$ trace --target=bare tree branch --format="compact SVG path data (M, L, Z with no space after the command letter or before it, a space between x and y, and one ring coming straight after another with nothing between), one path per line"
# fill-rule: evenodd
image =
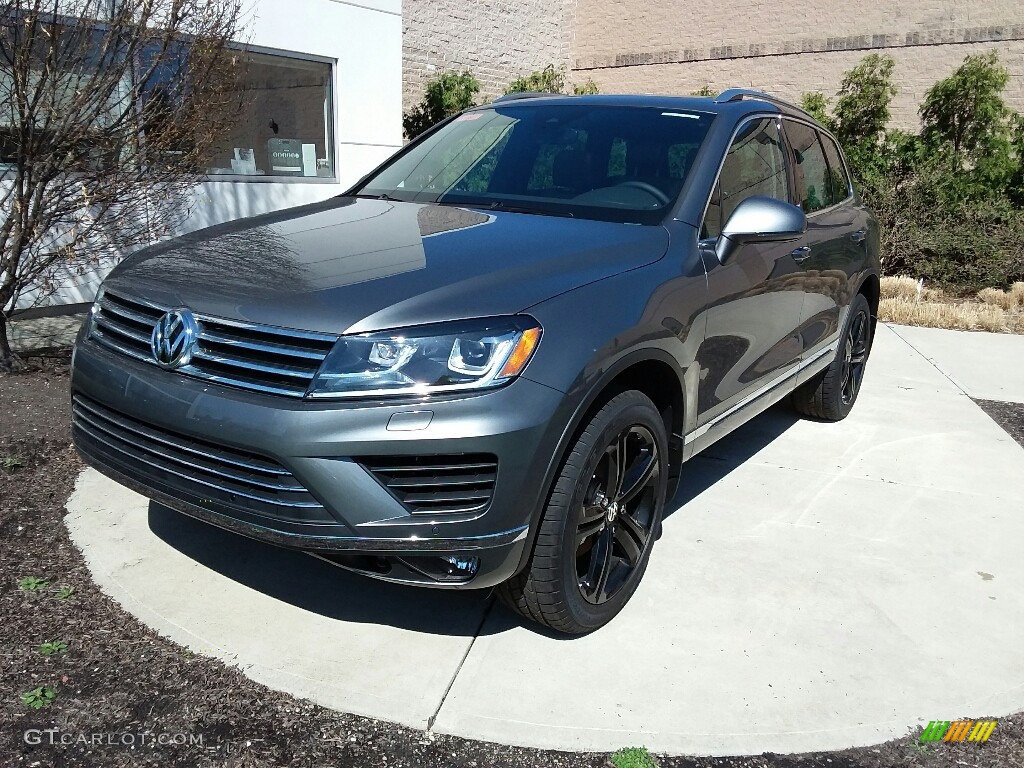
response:
M191 190L204 176L211 154L238 114L242 57L237 45L242 0L136 0L111 4L109 0L0 0L0 369L9 368L13 360L5 326L16 303L28 296L37 304L53 294L64 275L80 273L172 232L189 212Z

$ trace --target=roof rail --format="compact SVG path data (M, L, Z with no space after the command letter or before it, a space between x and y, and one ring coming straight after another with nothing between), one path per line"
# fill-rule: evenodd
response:
M813 118L814 117L801 107L763 92L751 89L737 88L733 88L725 91L713 100L717 103L724 103L738 101L745 99L756 99L766 101L780 106L784 106L795 110L803 114Z
M500 103L510 101L534 98L557 96L561 94L554 94L549 92L527 91L522 91L504 95L495 99L490 103Z

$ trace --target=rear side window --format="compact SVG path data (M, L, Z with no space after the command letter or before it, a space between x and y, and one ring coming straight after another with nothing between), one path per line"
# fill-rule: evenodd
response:
M795 171L796 199L805 213L812 213L835 204L833 183L818 132L807 124L786 120L785 130L795 156Z
M781 143L778 125L772 117L749 121L742 126L726 156L701 229L701 238L713 238L719 235L723 226L740 202L751 196L762 195L788 201L789 197L785 152Z
M818 133L829 165L832 190L834 202L841 202L850 196L851 185L838 145L831 137L823 133Z

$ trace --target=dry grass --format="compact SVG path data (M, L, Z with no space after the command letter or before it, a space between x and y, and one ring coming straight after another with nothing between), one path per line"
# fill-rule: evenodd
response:
M900 324L939 328L1024 334L1024 283L1015 283L1009 290L985 289L978 294L977 299L959 300L946 297L940 290L924 288L919 291L919 283L911 277L884 277L881 282L881 299L878 315L880 320Z
M1017 282L1007 291L989 288L978 293L979 300L986 304L997 306L1008 312L1024 313L1024 282Z

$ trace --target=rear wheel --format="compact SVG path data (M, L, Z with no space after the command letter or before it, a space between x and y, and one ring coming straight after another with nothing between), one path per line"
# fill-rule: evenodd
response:
M639 391L627 391L610 400L592 419L577 440L563 466L544 511L531 559L524 571L498 588L499 598L519 614L565 633L579 634L595 630L612 619L632 596L645 570L663 512L667 483L667 434L661 417L652 401Z
M793 405L801 414L828 421L838 421L844 419L851 411L859 394L872 342L873 325L868 301L863 294L858 294L851 304L847 323L834 359L827 369L795 390L792 397Z

